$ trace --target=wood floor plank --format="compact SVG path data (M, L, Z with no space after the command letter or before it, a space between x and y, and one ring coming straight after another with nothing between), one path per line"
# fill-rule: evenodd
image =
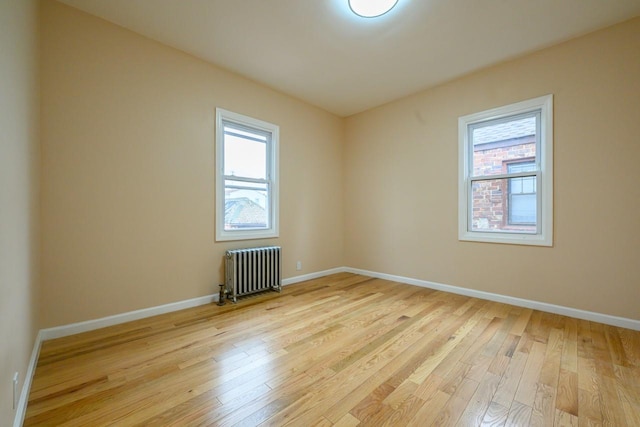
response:
M622 341L618 332L619 328L614 327L612 326L606 325L604 329L605 329L605 335L610 353L612 361L615 365L624 366L629 366L629 361L627 360L626 353Z
M509 412L505 426L525 426L529 425L530 420L532 412L532 408L528 406L522 404L516 401L514 401L510 407Z
M530 426L541 427L550 426L554 424L555 412L556 389L545 384L540 383L538 386L532 408L532 411L530 419Z
M209 392L200 395L168 409L154 416L149 418L138 424L140 426L159 427L185 425L195 425L199 423L206 423L208 419L208 415L216 408L222 405L215 397L213 392Z
M355 427L359 425L360 421L352 415L348 413L343 416L338 422L334 423L334 427Z
M431 374L420 384L418 386L413 393L413 395L425 401L429 399L439 390L441 385L445 380L439 376L435 374Z
M444 345L439 347L430 355L426 359L414 372L408 379L418 384L422 383L427 376L431 374L436 367L441 363L458 344L473 328L479 319L475 319L472 317L455 331Z
M455 366L448 374L443 380L442 384L439 387L440 390L451 395L454 395L462 383L463 383L471 369L471 365L461 362L457 362Z
M554 328L550 332L543 364L539 379L539 382L547 385L551 387L557 387L562 361L563 347L565 340L565 336L563 330Z
M510 330L510 334L516 335L521 337L526 327L530 320L531 316L533 313L533 309L524 309L521 313L516 321Z
M340 273L285 287L282 293L265 293L220 307L210 304L44 342L32 383L24 426L118 425L171 426L195 425L388 426L514 425L523 426L584 425L640 425L640 332L582 320L348 273Z
M509 409L508 407L505 407L493 401L492 401L487 409L480 425L484 427L485 426L504 426L507 420Z
M612 378L605 376L600 378L600 402L601 404L603 424L615 426L623 426L627 425L623 406L621 401L620 401L617 389L618 385L616 381Z
M392 409L387 406L383 405L383 401L396 389L394 387L385 382L378 386L363 399L351 409L348 413L350 413L366 425L369 424L380 424L375 422L375 419L381 415L384 415L386 411L392 411Z
M398 329L396 334L388 337L385 342L380 342L376 351L371 351L365 356L340 371L336 376L325 383L315 385L307 390L304 396L296 400L283 410L276 414L270 422L277 424L283 424L283 420L291 414L299 423L304 423L325 411L329 413L328 418L334 421L336 414L340 417L369 393L375 389L377 385L388 379L387 375L391 375L390 367L394 366L393 360L400 355L422 335L414 330L406 336L401 333L410 326L406 326ZM347 383L340 383L343 375L351 380Z
M578 329L577 333L578 343L578 357L587 358L592 354L592 342L590 322L586 320L580 319L578 321Z
M515 395L515 400L527 406L533 406L536 395L539 375L543 365L544 360L544 356L546 349L546 345L535 341L533 345L532 350L527 359L526 365Z
M482 421L496 391L500 380L499 376L487 372L481 381L478 387L458 421L457 425L462 426L474 426L481 425Z
M624 394L626 400L636 405L640 405L640 381L637 380L633 370L629 367L625 367L616 365L614 368L615 377L618 387L619 393Z
M434 369L433 374L437 375L443 378L451 378L451 371L457 363L461 362L470 367L473 365L468 362L463 362L463 359L466 358L469 351L477 342L479 337L487 328L491 321L492 320L482 317L475 326L458 344L440 364ZM484 308L481 306L476 315L483 316ZM473 361L473 357L465 359Z
M443 408L435 419L434 425L439 426L455 426L460 417L478 388L478 383L468 378L464 378L459 387L457 387Z
M565 370L561 370L557 389L556 408L566 413L576 416L578 415L578 377L577 373Z
M508 367L498 386L496 393L493 398L493 401L505 407L509 408L514 400L515 395L523 373L524 371L528 355L519 351L511 358L511 362Z
M554 426L561 427L578 427L579 423L577 417L571 414L564 412L560 409L556 409L556 414L554 422Z
M381 386L382 386L391 393L395 388L390 380L394 374L396 366L401 366L411 352L407 351L417 344L422 336L420 333L408 330L406 336L401 334L381 348L381 352L377 354L373 354L357 368L363 372L361 378L366 378L354 389L346 396L338 400L326 410L330 413L329 419L334 420L338 417L354 408L359 401L368 401L368 396ZM381 370L372 375L370 369L371 367L384 364ZM389 410L387 406L380 405L379 410ZM363 419L352 411L350 412L362 421ZM351 383L357 384L356 380Z
M602 421L602 412L600 402L600 391L598 383L598 378L596 372L595 362L592 358L578 357L578 411L579 419L586 423L587 419L600 422ZM590 354L584 354L586 357Z
M564 332L564 343L562 347L561 369L572 372L577 372L578 345L577 332L577 319L566 318Z
M619 333L621 342L627 359L632 366L640 366L640 338L636 332L628 329L618 328L618 333Z
M414 416L406 425L409 427L413 426L420 427L433 425L440 411L451 397L447 394L439 390L437 390L435 394L421 406Z

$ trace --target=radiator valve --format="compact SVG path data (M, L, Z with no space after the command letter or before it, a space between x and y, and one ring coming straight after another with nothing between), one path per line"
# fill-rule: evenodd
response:
M223 306L225 303L225 284L220 284L219 299L217 303L218 306Z

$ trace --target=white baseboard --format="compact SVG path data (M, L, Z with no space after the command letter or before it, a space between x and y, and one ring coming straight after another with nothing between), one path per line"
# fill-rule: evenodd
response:
M297 276L282 280L282 284L283 286L305 281L314 279L322 277L329 275L343 272L347 271L347 267L339 267L331 269Z
M24 381L18 402L13 425L15 427L21 427L24 422L30 389L34 374L41 346L41 342L43 341L41 331L39 331L36 337L34 345L26 372Z
M528 308L601 323L624 328L640 331L640 320L636 320L562 306L508 296L449 285L417 279L347 267L343 271L364 275L437 290L462 295Z
M128 312L91 320L55 327L40 330L42 340L48 340L76 334L132 321L153 316L167 313L198 306L218 301L218 294L215 294L167 304ZM323 271L293 277L282 280L282 285L284 286L329 275L346 271L344 267L340 267Z
M42 335L42 340L48 340L76 334L145 318L211 303L218 300L218 295L216 294L191 299L143 309L128 312L91 320L55 327L43 329L40 331Z
M337 267L332 269L287 278L282 280L283 286L314 279L342 272L347 272L404 283L457 294L524 307L567 316L640 331L640 320L636 320L562 306L508 296L406 277L348 267ZM50 328L42 329L39 334L42 340L47 340L67 336L157 315L211 303L218 300L219 295L215 294L144 309L119 314L97 319Z

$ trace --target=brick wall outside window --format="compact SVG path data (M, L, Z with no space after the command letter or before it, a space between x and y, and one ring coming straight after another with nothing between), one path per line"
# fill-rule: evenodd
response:
M477 182L474 186L473 199L472 226L475 231L488 230L535 231L535 226L523 225L509 225L508 220L508 179ZM474 170L479 175L503 174L508 172L507 165L514 162L531 161L535 159L535 139L531 137L510 141L506 141L500 144L488 146L485 150L481 145L475 148L473 158Z

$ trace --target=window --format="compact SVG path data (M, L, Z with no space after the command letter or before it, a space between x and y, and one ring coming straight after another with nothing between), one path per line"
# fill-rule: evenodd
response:
M459 118L459 240L552 246L553 224L552 137L552 94L542 97L466 116Z
M277 180L278 162L278 126L218 108L216 108L216 241L268 238L278 237L278 184Z

